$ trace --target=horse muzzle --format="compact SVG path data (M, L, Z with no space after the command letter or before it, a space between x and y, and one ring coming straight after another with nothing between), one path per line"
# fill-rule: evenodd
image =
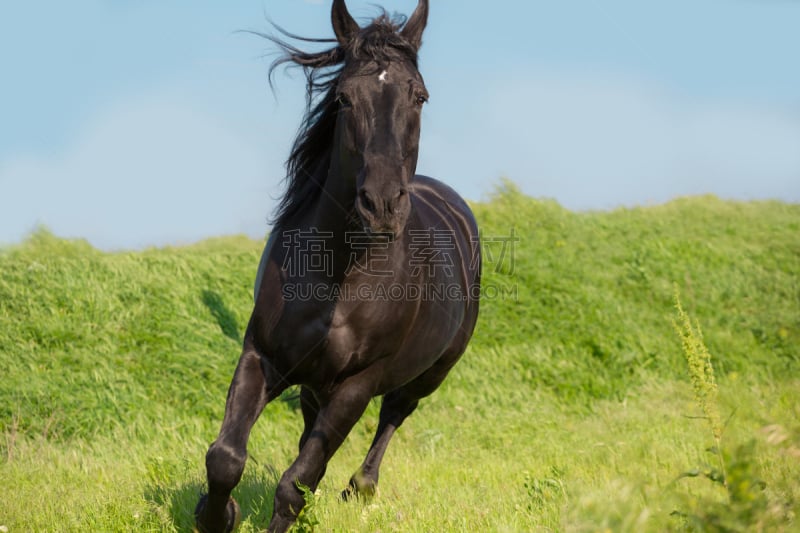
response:
M356 210L362 221L366 231L374 233L389 233L396 234L401 232L405 225L411 208L410 196L406 187L402 186L392 187L384 190L379 193L365 186L359 189L356 201Z

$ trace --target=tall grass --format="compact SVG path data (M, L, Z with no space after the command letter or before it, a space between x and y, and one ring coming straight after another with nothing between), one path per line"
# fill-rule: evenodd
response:
M341 505L336 498L367 450L377 423L378 403L372 405L333 461L313 503L319 531L598 531L662 531L676 523L669 513L698 514L694 502L718 501L720 488L675 478L690 465L704 463L709 434L697 430L683 351L673 329L675 283L681 288L688 325L703 324L702 344L689 344L714 355L715 394L709 391L705 402L718 413L704 413L728 443L754 443L751 450L721 447L728 480L734 479L736 458L749 457L742 479L762 479L770 523L791 530L800 500L795 454L800 445L800 380L800 206L772 202L730 203L711 197L680 199L665 205L608 212L571 213L553 202L530 199L505 184L489 201L473 205L487 245L483 284L487 287L474 342L438 392L426 400L398 433L388 451L377 497L370 504ZM23 244L0 251L0 475L0 524L12 531L183 531L191 526L191 511L204 482L203 453L219 427L225 396L252 303L252 285L262 243L239 237L218 239L186 247L103 254L81 241L64 241L41 229ZM244 511L243 531L257 531L268 522L275 482L293 458L302 423L296 404L288 396L268 406L253 433L247 470L236 495ZM500 254L503 243L514 243L512 256ZM698 376L711 376L701 363Z

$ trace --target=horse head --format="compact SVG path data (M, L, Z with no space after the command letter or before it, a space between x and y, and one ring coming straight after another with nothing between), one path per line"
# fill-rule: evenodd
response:
M338 163L341 179L353 180L354 205L366 231L396 233L401 232L412 208L408 189L415 173L418 159L422 107L428 101L428 93L417 66L417 56L428 15L428 0L422 0L410 18L401 26L385 15L366 28L361 28L348 11L344 0L335 0L332 9L332 24L340 48L344 53L344 65L335 88L335 96L338 107L333 156Z

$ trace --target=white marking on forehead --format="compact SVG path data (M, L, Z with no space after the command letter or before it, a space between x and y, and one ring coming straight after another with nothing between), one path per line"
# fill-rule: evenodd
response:
M387 80L387 76L388 72L387 70L383 70L383 71L379 76L379 81L384 82L388 81Z

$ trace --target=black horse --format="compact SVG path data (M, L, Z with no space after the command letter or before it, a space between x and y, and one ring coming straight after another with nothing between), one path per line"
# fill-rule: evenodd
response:
M376 435L364 461L342 496L372 495L377 485L380 463L392 435L423 398L436 389L465 350L477 322L481 260L477 226L469 207L451 188L431 178L416 175L422 108L429 96L417 67L417 54L428 15L428 0L422 0L407 21L383 14L362 29L350 15L343 0L333 0L333 48L310 54L273 37L287 55L274 64L293 63L304 67L308 80L308 112L288 162L287 188L261 261L255 292L255 305L244 338L243 351L229 389L222 429L206 455L208 491L195 510L197 529L204 532L231 531L239 521L240 511L230 494L241 478L245 466L249 433L264 406L292 385L301 385L300 398L305 427L299 442L299 455L278 482L269 532L287 531L305 503L298 484L316 490L328 463L374 396L384 395Z

